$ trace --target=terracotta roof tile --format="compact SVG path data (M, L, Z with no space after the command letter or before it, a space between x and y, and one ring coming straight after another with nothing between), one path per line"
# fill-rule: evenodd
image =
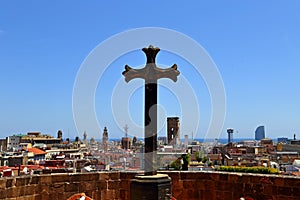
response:
M35 156L36 155L41 155L46 154L46 152L41 150L37 148L28 148L29 153L30 152L33 152Z

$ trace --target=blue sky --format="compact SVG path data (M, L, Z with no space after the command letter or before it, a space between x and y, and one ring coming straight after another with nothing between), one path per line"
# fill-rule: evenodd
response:
M226 117L223 130L220 137L226 138L226 128L233 127L236 131L234 137L254 137L254 129L260 125L266 125L266 136L273 138L284 136L292 138L294 133L300 136L300 97L299 93L300 79L300 27L300 3L296 1L215 1L192 1L188 3L169 1L132 1L128 2L114 1L103 3L96 1L0 1L0 89L1 93L0 104L0 137L3 138L9 135L31 131L39 131L56 136L57 130L61 129L66 137L83 136L81 132L77 132L72 113L72 99L73 89L77 74L83 61L95 47L108 38L118 33L135 28L148 27L161 27L175 30L192 38L204 48L216 64L223 80L226 93ZM126 63L134 67L145 63L144 53L136 51L115 60L108 68L100 82L95 97L95 107L99 124L107 126L111 137L119 137L123 135L121 128L114 123L110 107L111 93L118 80L122 78L121 73ZM177 63L182 76L188 79L197 96L201 115L201 120L197 131L191 129L189 124L182 124L182 134L193 134L201 138L207 129L211 113L210 97L202 77L192 77L193 71L183 59L162 51L157 60L167 66ZM165 107L166 116L180 115L177 101L172 92L160 88L159 102ZM143 89L139 88L130 99L130 115L136 123L142 125ZM87 128L88 137L99 138L102 133ZM130 129L129 123L129 131L133 135L139 134ZM166 133L164 127L159 135ZM142 86L141 80L134 82Z

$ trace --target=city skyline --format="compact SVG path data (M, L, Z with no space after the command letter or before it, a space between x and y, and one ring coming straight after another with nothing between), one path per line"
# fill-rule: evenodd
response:
M299 103L300 97L296 90L300 83L300 62L299 58L300 48L299 29L300 15L297 9L300 3L293 1L289 3L249 1L244 2L232 1L213 3L191 2L187 4L153 1L154 8L143 2L127 3L118 1L118 6L112 2L102 3L94 1L89 3L65 1L46 3L38 2L34 3L22 2L15 3L1 2L0 7L0 84L1 97L0 102L1 114L0 138L15 134L37 131L55 136L58 130L62 130L66 137L74 138L78 136L82 137L83 132L77 132L73 118L72 101L74 86L80 67L89 54L102 42L116 34L136 28L149 27L159 27L174 30L186 35L194 40L204 48L216 65L222 78L226 95L226 117L220 138L227 138L226 128L234 128L234 138L254 138L255 129L261 125L265 126L267 138L287 137L292 138L294 134L300 135L299 115L300 111ZM135 67L145 65L145 57L141 51L133 51L112 61L99 82L95 95L95 111L101 128L99 132L87 129L88 137L101 138L103 127L107 127L111 138L124 136L123 126L128 123L130 135L140 135L127 120L116 123L111 108L111 101L116 84L124 80L121 73L126 64ZM157 58L158 63L166 67L176 63L181 74L180 79L189 83L197 99L200 116L197 132L194 128L195 122L181 124L181 136L194 134L194 137L203 138L211 117L211 98L205 82L200 74L196 75L192 65L183 58L162 49ZM167 87L159 86L159 103L163 108L159 136L166 135L166 117L181 117L180 103L176 95ZM143 82L138 80L133 82L139 87L130 97L128 109L133 122L140 126L143 126ZM192 113L195 108L188 108L187 113ZM180 95L184 96L187 91L183 91ZM150 41L142 47L149 46Z

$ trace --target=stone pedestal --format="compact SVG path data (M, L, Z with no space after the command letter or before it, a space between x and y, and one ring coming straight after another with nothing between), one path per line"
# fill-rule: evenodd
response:
M148 176L138 175L133 179L131 180L130 189L130 200L171 200L172 198L172 190L171 179L168 175L164 174L156 174L158 175Z

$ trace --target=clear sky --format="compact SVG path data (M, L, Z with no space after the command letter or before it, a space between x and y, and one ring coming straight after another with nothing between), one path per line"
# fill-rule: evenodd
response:
M284 1L234 0L222 1L108 1L104 3L96 1L8 1L2 0L0 4L0 131L0 138L15 134L31 131L39 131L55 136L58 130L62 130L65 137L83 136L82 129L78 133L73 119L72 102L73 89L80 66L92 50L103 41L116 34L136 28L149 27L160 27L175 30L192 38L206 50L216 65L222 78L226 93L226 116L223 130L220 137L226 138L226 128L231 127L235 129L235 137L244 138L253 138L255 129L258 125L266 125L266 137L275 138L284 136L292 138L294 133L300 136L300 25L300 4L298 0ZM95 111L101 128L107 125L110 137L123 137L123 129L114 120L111 105L112 92L118 81L123 79L121 74L125 64L135 67L144 64L145 58L142 52L135 51L112 62L99 82L95 96ZM209 93L201 77L192 77L194 72L185 60L162 51L156 61L166 66L177 63L182 76L189 82L196 95L201 115L199 124L199 129L195 130L189 121L182 125L181 133L195 136L201 138L209 125L211 102ZM139 87L130 98L129 111L133 121L142 126L143 118L143 97L142 81L134 81ZM172 91L160 87L159 101L164 109L164 116L181 116L179 103ZM100 138L102 130L90 130L86 127L88 137ZM132 125L128 123L130 135L138 135ZM159 134L165 135L164 125ZM180 95L184 96L186 91L184 89Z

